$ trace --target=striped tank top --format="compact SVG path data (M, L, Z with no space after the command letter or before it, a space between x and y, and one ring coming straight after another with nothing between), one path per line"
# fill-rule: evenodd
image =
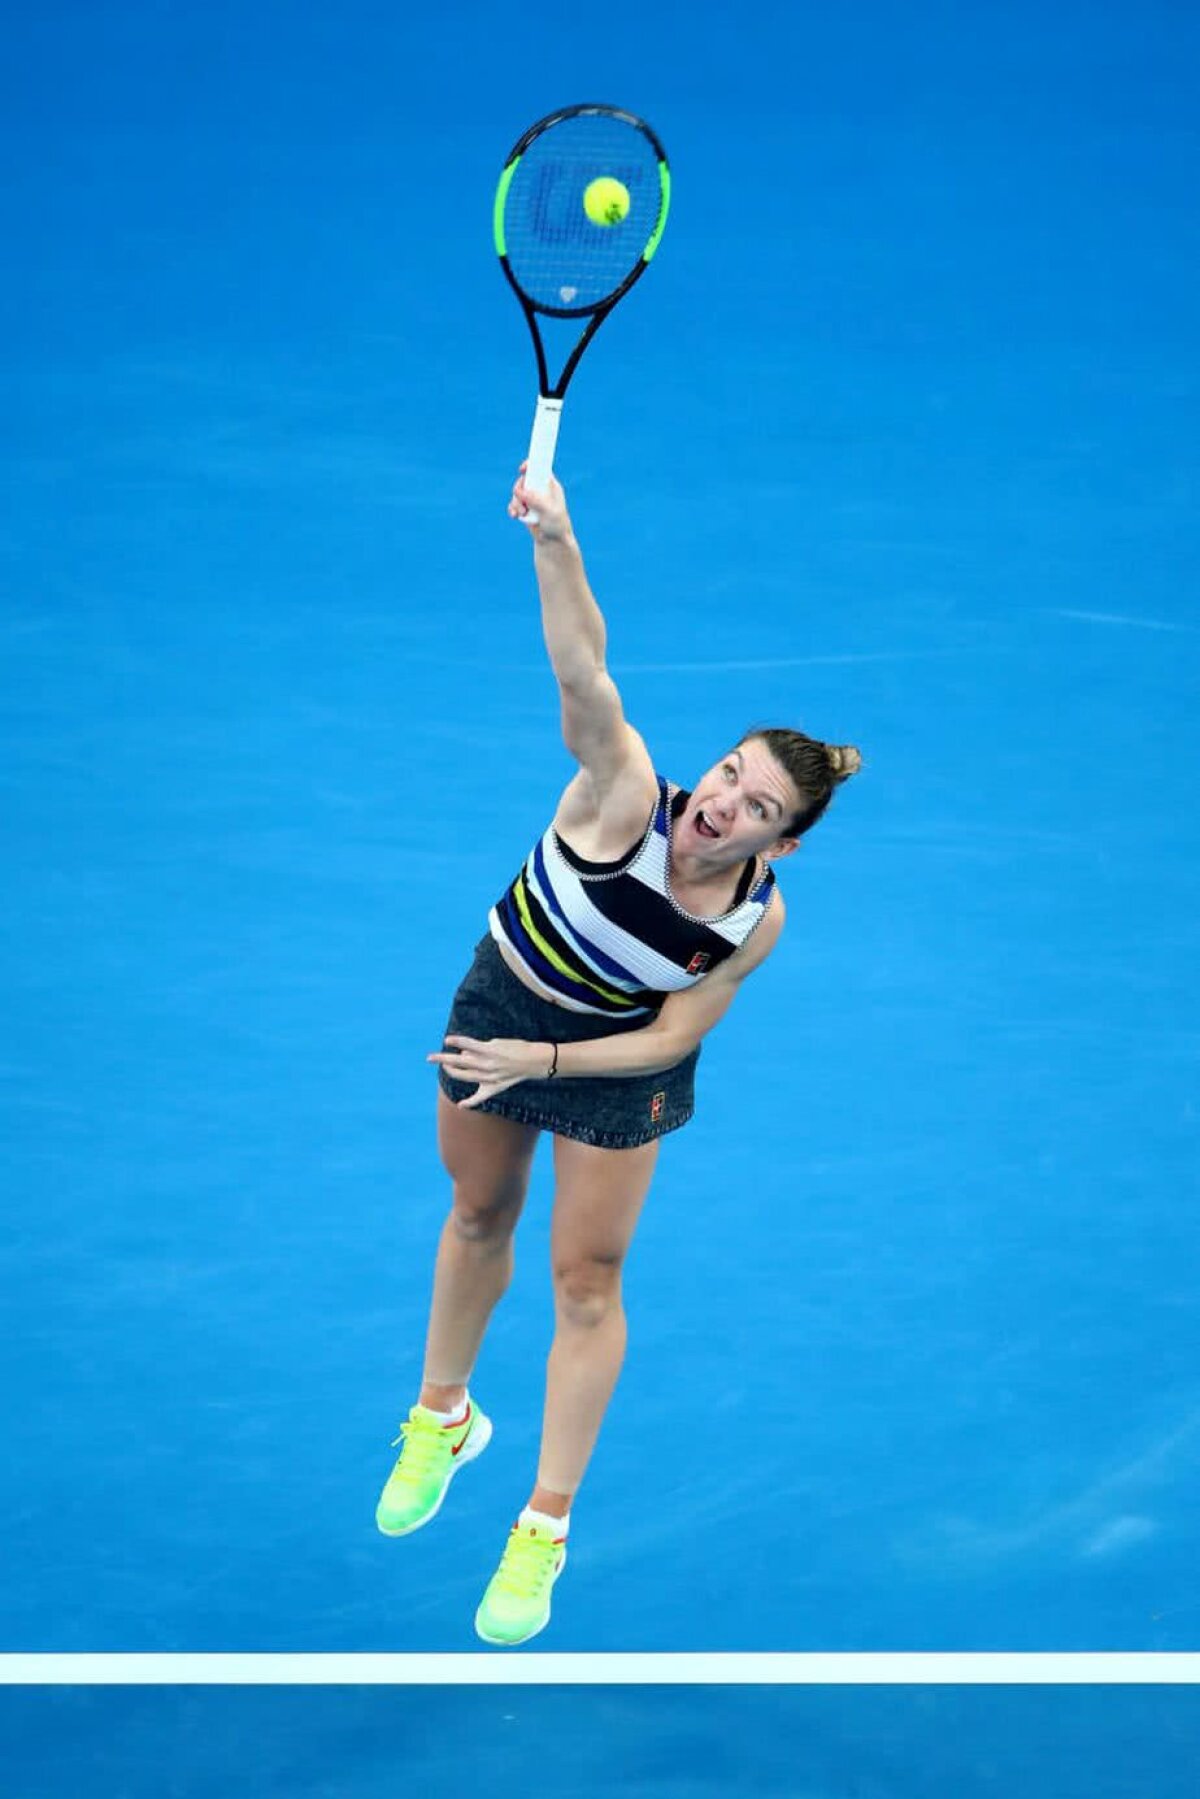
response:
M589 863L570 849L550 826L535 846L517 876L488 915L491 936L514 952L535 983L571 1010L625 1018L654 1014L667 993L687 990L747 941L763 918L776 888L772 869L757 859L748 863L729 911L717 918L698 918L685 911L671 895L668 877L672 824L686 806L689 794L658 775L659 796L642 840L617 863Z

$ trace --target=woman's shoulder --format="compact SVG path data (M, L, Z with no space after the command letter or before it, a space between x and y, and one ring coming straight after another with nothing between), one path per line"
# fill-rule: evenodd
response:
M786 909L778 881L771 888L768 902L760 920L737 954L743 957L747 972L765 961L777 945L785 925Z

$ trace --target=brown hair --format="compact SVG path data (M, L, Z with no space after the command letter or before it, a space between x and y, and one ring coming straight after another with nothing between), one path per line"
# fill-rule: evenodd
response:
M854 746L829 744L788 728L757 726L746 731L740 741L760 740L790 778L800 798L800 808L780 831L780 836L799 837L815 824L827 808L835 788L859 770L863 758Z

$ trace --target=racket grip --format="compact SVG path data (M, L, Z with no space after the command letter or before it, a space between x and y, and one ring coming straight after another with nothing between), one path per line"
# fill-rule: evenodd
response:
M552 473L563 400L539 394L528 453L528 460L524 478L526 486L535 491L544 491ZM526 516L530 523L538 523L536 512L530 511Z

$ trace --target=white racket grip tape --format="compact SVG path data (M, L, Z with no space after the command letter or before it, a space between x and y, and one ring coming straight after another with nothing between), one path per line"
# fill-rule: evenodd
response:
M554 457L563 403L562 399L539 395L533 425L524 480L527 487L536 492L545 490L553 470ZM531 523L538 523L538 516L532 509L526 516Z

